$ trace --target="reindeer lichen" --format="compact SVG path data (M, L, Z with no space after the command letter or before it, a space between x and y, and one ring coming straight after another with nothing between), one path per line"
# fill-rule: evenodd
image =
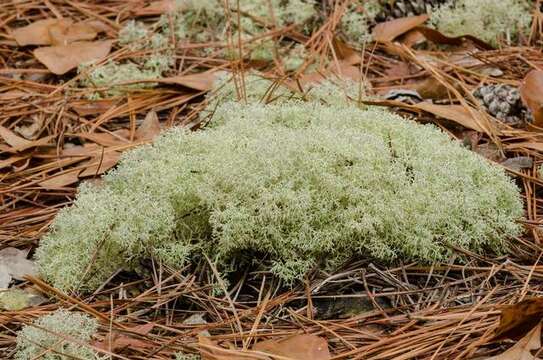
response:
M61 309L40 317L31 324L24 326L17 336L17 343L15 359L23 360L34 359L57 360L80 359L88 360L97 359L103 359L89 346L85 346L96 332L98 327L97 321L82 313L74 312Z
M531 21L530 6L531 2L526 0L458 0L451 1L435 9L431 15L431 21L436 28L449 36L472 35L493 45L497 44L500 38L509 42L517 38L518 34L524 33L528 28Z
M207 254L222 272L233 271L256 262L288 283L302 278L310 270L319 267L334 267L351 257L364 257L392 264L395 260L428 262L448 259L453 245L481 253L489 249L500 252L506 248L506 238L519 234L521 228L516 222L523 214L519 191L502 170L458 145L433 126L421 126L385 111L371 108L361 109L346 104L330 105L316 101L305 103L298 101L244 104L229 102L218 105L214 116L222 118L214 127L196 133L174 128L153 143L125 153L117 169L107 174L101 187L83 186L73 206L61 210L36 252L41 275L61 290L93 290L118 269L136 269L143 259L151 257L178 268Z
M143 50L150 53L132 60L110 61L98 66L93 63L80 65L78 70L81 75L79 83L83 88L98 89L89 95L95 99L104 97L121 96L130 91L155 87L156 83L147 81L162 78L164 74L174 66L174 58L167 39L162 33L153 33L142 23L131 20L119 31L119 44L127 47L133 51ZM97 88L106 88L100 90Z

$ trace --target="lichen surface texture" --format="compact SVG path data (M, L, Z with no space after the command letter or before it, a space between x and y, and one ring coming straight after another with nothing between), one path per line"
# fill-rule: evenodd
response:
M105 176L101 186L83 185L73 206L62 209L37 250L38 263L43 276L60 290L94 290L119 269L137 270L142 260L152 258L166 265L178 268L207 256L223 274L248 266L261 266L289 284L299 280L315 268L333 269L350 258L363 258L390 264L399 261L429 262L448 259L454 246L477 252L506 250L506 238L519 234L520 228L517 222L523 212L518 189L502 170L464 148L433 126L423 126L385 111L373 108L362 109L339 101L328 104L318 101L305 102L290 100L271 104L227 102L215 106L212 122L217 124L201 131L192 132L179 128L168 131L153 143L125 153L119 166Z
M96 320L83 313L61 309L37 318L32 324L26 325L17 333L17 351L15 355L15 359L20 360L39 359L50 360L64 360L73 359L94 360L105 359L97 354L91 347L86 344L91 340L91 337L97 332L98 324Z

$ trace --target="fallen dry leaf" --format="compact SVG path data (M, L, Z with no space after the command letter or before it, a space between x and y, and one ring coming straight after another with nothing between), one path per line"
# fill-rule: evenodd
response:
M83 63L102 59L108 55L111 50L112 41L104 41L86 42L88 41L75 42L67 45L46 47L38 48L33 51L34 56L50 70L53 74L61 75L66 73Z
M0 289L7 289L12 279L11 275L9 274L9 270L7 266L3 264L0 263Z
M34 140L37 138L39 131L40 130L42 126L42 121L40 117L35 116L28 122L31 122L20 126L16 126L14 130L20 135L24 138L28 140Z
M404 62L398 62L389 67L384 71L384 75L387 77L396 78L402 78L411 75L411 72L410 65Z
M520 340L513 346L503 353L499 355L491 357L486 360L534 360L541 359L536 357L530 352L533 350L538 350L541 346L541 323L539 323L523 338Z
M543 71L539 70L532 70L526 75L521 84L519 90L520 90L521 98L523 102L533 114L534 120L533 125L540 127L543 127Z
M15 133L8 129L2 126L0 126L0 135L7 144L14 148L22 148L27 147L33 142L16 135Z
M306 334L301 334L278 341L274 340L269 340L257 343L253 348L253 350L281 356L293 359L300 360L312 359L313 360L323 360L332 359L328 347L328 343L326 339L314 335Z
M460 105L443 105L435 104L428 102L422 102L417 104L412 105L413 107L433 114L437 116L457 123L467 128L475 130L480 132L484 132L483 128L474 116L464 106ZM477 115L478 113L477 109L472 109L473 113Z
M116 332L112 332L107 335L104 340L95 343L94 345L98 348L110 351L114 351L122 349L128 347L133 348L137 348L142 349L154 347L153 343L135 338L133 335ZM141 325L128 329L131 332L141 335L147 335L154 327L154 323L146 323L148 324Z
M494 339L496 340L508 338L515 340L517 340L521 338L540 322L543 317L543 297L539 297L535 298L527 299L516 304L505 307L501 312L500 323L495 333Z
M20 161L26 159L26 157L20 156L12 156L4 160L0 160L0 169L11 166Z
M65 45L75 41L84 40L92 40L97 36L98 32L96 28L91 23L73 23L73 21L68 19L47 19L37 21L27 26L13 30L13 35L18 45L22 46L31 45Z
M17 135L10 130L0 125L0 137L11 147L4 150L5 151L14 152L18 152L26 150L33 147L37 147L47 145L54 137L54 135L49 136L39 139L31 141L23 138Z
M423 34L422 34L418 31L414 29L409 31L402 36L401 43L406 46L410 48L411 48L415 45L420 44L426 41L426 39Z
M67 45L73 42L84 40L93 40L98 34L97 30L91 24L87 23L76 23L74 24L70 21L59 21L59 23L53 24L49 27L49 33L51 41L51 45Z
M217 72L204 72L202 73L194 74L177 76L166 78L156 80L161 83L173 85L179 85L196 90L201 91L207 91L212 89L213 85L216 80L218 76Z
M158 117L154 110L148 112L144 120L141 124L136 131L135 136L136 139L144 141L149 141L154 139L161 131L160 124Z
M423 26L417 26L414 30L420 32L428 40L433 42L437 44L454 45L458 46L463 44L464 40L469 40L482 49L491 50L494 48L491 45L481 40L474 36L468 34L456 37L450 37L445 35L438 31L438 30Z
M111 146L124 145L128 144L129 142L127 139L129 131L126 129L122 129L113 133L119 136L108 133L95 133L97 132L89 133L78 133L73 135L93 142L100 145L107 147Z
M429 77L424 80L409 85L409 89L410 88L418 92L423 98L428 99L443 99L447 98L450 94L450 89L441 82L437 80L433 77Z
M96 144L92 143L87 143L82 146L80 145L74 145L70 143L66 143L64 148L61 152L61 156L66 157L86 157L95 156L102 152L102 147ZM56 148L55 151L56 154Z
M425 14L423 15L415 16L396 19L384 22L377 24L373 30L373 37L375 41L384 42L388 42L393 40L397 37L423 24L430 17Z
M356 65L363 61L360 51L355 50L343 42L337 39L334 39L333 44L336 55L339 61L349 65Z
M61 189L67 186L75 183L79 181L79 177L78 177L80 170L76 170L74 171L70 171L61 175L51 177L37 184L46 189L53 190Z
M251 360L256 358L249 356L245 356L241 354L238 356L233 354L231 350L220 347L217 343L213 341L206 336L199 335L198 337L200 354L202 360Z
M501 162L501 165L507 168L511 169L515 171L520 171L521 169L525 169L532 168L533 166L533 160L531 157L523 156L516 156L518 157L509 158L504 161Z
M51 40L49 32L49 28L63 20L53 19L46 19L37 21L29 25L13 30L12 34L16 41L18 45L22 46L31 45L51 45Z
M89 166L79 174L79 177L84 177L100 175L104 173L108 170L115 166L118 162L120 158L120 153L116 151L109 151L99 155L86 162Z
M36 276L37 272L36 267L33 261L27 259L28 251L16 249L18 248L8 247L0 250L0 269L3 268L5 272L7 268L8 275L13 278L19 280L23 280L25 275Z

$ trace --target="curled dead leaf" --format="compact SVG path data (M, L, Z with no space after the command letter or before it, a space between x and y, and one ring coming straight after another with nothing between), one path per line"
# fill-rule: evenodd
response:
M54 135L48 136L40 139L34 140L28 140L21 137L16 134L10 130L0 125L0 136L10 147L5 148L5 151L14 152L20 152L28 149L33 147L37 147L47 145L54 137Z
M467 128L481 132L485 132L484 128L481 123L484 121L482 117L476 116L480 113L475 109L470 109L470 111L461 105L440 105L427 102L422 102L417 104L412 105L413 107L433 114L437 116L457 123Z
M541 346L541 323L539 323L523 338L519 340L516 344L503 353L499 355L488 358L485 360L536 360L541 358L537 358L532 354L532 350L538 350Z
M388 42L393 40L397 37L421 25L428 20L429 16L425 14L425 15L414 16L401 18L388 21L380 23L376 25L373 31L373 37L375 41L384 42Z
M443 34L437 30L427 27L422 26L418 26L413 29L420 33L428 40L438 44L453 45L457 46L462 45L464 40L468 40L482 49L489 50L495 49L491 45L481 40L474 36L470 35L464 35L456 37L450 37Z
M529 109L532 113L534 118L533 126L543 127L543 71L539 70L532 70L526 75L521 84L520 89L521 98L523 102Z
M4 160L0 160L0 169L6 168L11 166L22 160L28 159L26 158L28 157L18 156L12 156Z
M0 135L7 144L14 148L19 148L26 147L30 145L31 141L30 141L19 136L10 130L2 126L0 126Z
M81 64L86 62L95 61L105 58L111 50L112 41L104 41L86 42L88 41L75 42L67 45L46 47L35 49L33 53L35 57L49 69L53 74L62 75L75 68Z
M521 338L538 324L543 318L543 297L539 297L535 298L527 299L516 304L505 307L501 312L500 323L495 333L494 339L496 340L509 338L515 340L517 340Z
M418 92L423 98L428 99L443 99L448 97L451 92L449 88L444 84L433 77L429 77L421 81L410 85L410 88ZM453 85L449 85L452 87Z
M336 55L339 61L349 65L356 65L363 61L363 59L359 51L356 50L349 46L345 43L337 39L334 39L333 44Z

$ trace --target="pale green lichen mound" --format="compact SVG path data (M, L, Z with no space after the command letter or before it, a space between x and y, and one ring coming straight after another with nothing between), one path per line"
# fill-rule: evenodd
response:
M434 10L431 15L431 21L438 30L449 36L472 35L495 46L500 38L509 42L517 38L518 34L526 31L530 25L531 19L530 9L531 1L523 0L456 0L445 4Z
M225 3L219 0L186 0L179 3L176 11L162 17L161 23L165 34L173 34L179 39L186 39L201 42L216 40L225 41L230 30L236 42L239 33L243 36L254 36L277 27L283 27L289 25L297 25L303 28L317 14L314 0L241 0L237 2ZM238 23L238 10L240 11ZM231 30L227 28L231 26Z
M244 75L243 79L239 76L235 80L231 73L224 72L215 82L212 90L206 96L207 105L200 115L205 118L216 112L217 107L225 103L235 101L242 102L267 104L271 103L278 104L287 102L307 100L318 102L329 105L346 106L369 98L368 94L372 85L365 82L357 83L352 80L332 76L318 83L307 84L301 92L288 87L279 79L269 79L256 72L251 72ZM219 112L214 118L213 124L222 123L223 117Z
M109 61L98 66L93 63L83 63L77 68L80 75L79 86L97 90L87 95L92 99L115 96L121 96L131 91L151 88L158 84L149 81L162 78L165 73L172 69L175 62L172 50L167 38L161 33L154 33L143 23L130 20L119 32L119 44L133 51L145 50L145 56L136 56L133 60Z
M96 332L98 327L97 321L82 313L68 311L61 309L47 315L41 316L31 325L25 325L21 331L17 334L17 343L15 359L22 360L34 359L55 360L81 359L85 360L98 359L102 358L88 346L85 346Z
M378 0L356 0L349 4L339 23L339 30L340 32L348 42L354 45L358 44L359 45L372 40L372 37L370 27L374 22L377 15L383 8Z
M177 268L205 253L225 273L257 262L286 282L302 279L307 272L316 267L332 268L352 257L370 258L388 263L398 260L427 262L448 259L452 245L479 252L491 249L499 252L505 249L507 237L520 234L520 227L517 223L523 212L518 189L502 170L460 146L434 127L418 125L385 111L352 107L295 102L243 105L231 102L220 106L215 113L223 118L222 125L198 132L175 129L158 138L153 145L146 145L125 154L117 169L105 176L102 187L83 186L73 206L62 210L37 250L38 264L43 277L62 290L93 290L119 268L136 268L139 261L151 256Z
M243 56L256 61L271 61L275 58L290 60L285 63L287 70L300 63L297 54L291 54L287 46L280 46L281 41L273 37L271 32L290 26L308 34L312 31L317 15L317 6L313 0L241 0L237 2L224 2L220 0L187 0L178 2L177 10L161 17L159 24L162 28L162 32L168 36L173 35L177 40L204 43L217 41L227 45L222 55L230 59L237 59L239 55L239 39L243 42ZM212 51L210 47L207 51Z

